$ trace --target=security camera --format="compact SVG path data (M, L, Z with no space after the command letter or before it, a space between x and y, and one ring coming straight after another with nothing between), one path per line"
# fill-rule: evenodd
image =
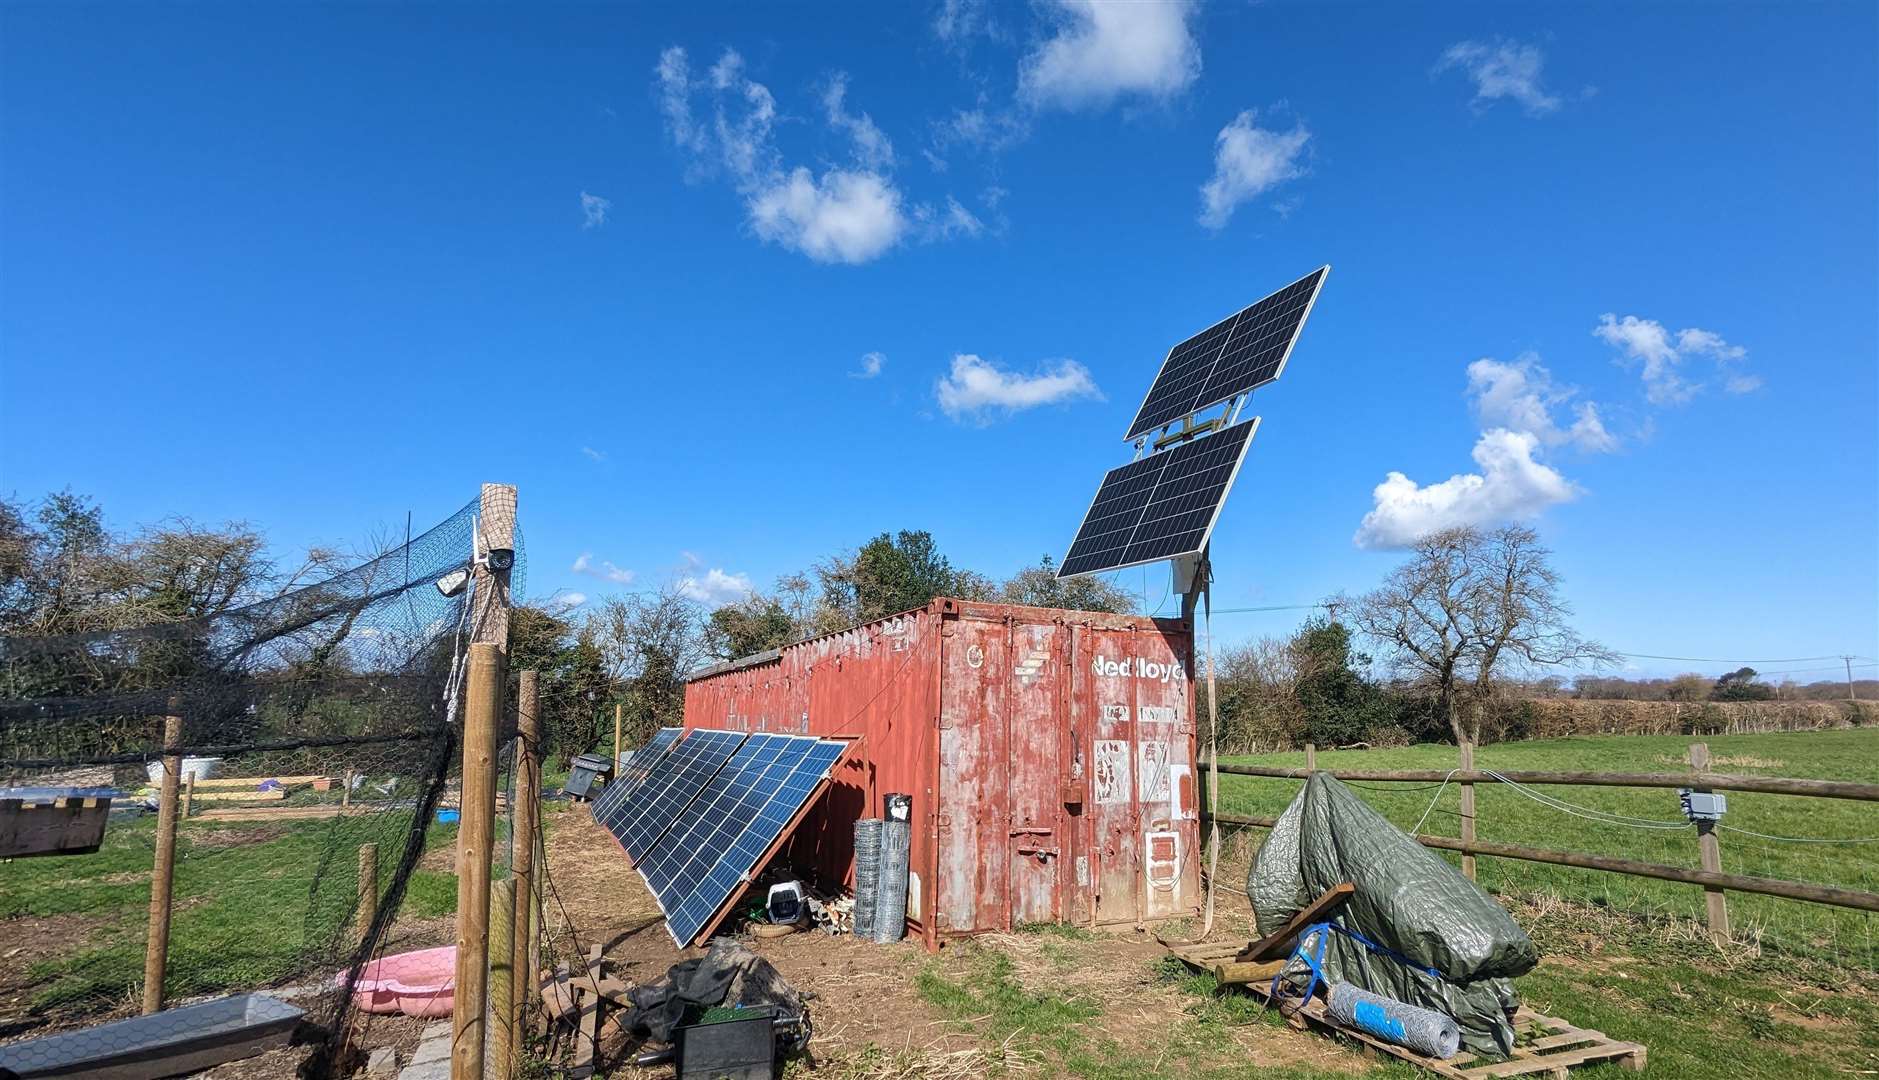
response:
M480 561L491 571L502 571L510 569L514 562L514 550L505 548L495 548L489 550Z
M435 582L435 586L444 597L453 597L462 591L467 586L471 579L471 574L467 569L459 568L439 577Z

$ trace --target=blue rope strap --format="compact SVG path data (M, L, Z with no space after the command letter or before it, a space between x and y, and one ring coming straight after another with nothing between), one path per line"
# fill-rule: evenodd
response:
M1323 968L1331 932L1341 933L1377 953L1392 959L1413 970L1419 971L1439 980L1444 978L1436 968L1418 964L1402 954L1374 941L1357 931L1333 922L1320 922L1306 927L1301 933L1299 943L1284 966L1274 977L1269 992L1271 1001L1279 1003L1281 986L1295 961L1304 963L1310 973L1297 1008L1301 1010L1310 1002L1320 984L1327 982Z

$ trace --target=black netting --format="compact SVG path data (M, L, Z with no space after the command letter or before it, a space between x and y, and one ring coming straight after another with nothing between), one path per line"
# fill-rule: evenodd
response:
M334 577L211 618L102 633L0 640L0 790L0 814L83 813L82 799L102 788L115 792L96 852L20 857L0 865L0 989L0 1072L14 1055L101 1052L150 1033L101 1023L137 1015L141 1003L166 730L181 734L166 750L181 757L170 932L163 1001L171 1011L254 990L297 1007L326 1038L327 1054L364 1022L351 1006L347 974L376 953L451 944L456 884L448 853L455 829L438 810L456 806L458 716L470 622L481 611L474 574L478 505L474 502L422 534ZM199 1008L140 1021L160 1036L166 1022L196 1030L222 1013ZM524 566L519 533L508 591L520 591ZM76 1038L62 1045L44 1038L68 1029Z

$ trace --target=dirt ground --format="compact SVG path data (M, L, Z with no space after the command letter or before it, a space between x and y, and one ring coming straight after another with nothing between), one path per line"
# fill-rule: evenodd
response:
M992 934L930 954L914 939L889 946L811 931L770 939L745 940L800 991L808 994L816 1031L810 1050L818 1070L882 1052L903 1063L921 1063L901 1075L974 1075L973 1058L989 1049L976 1024L945 1015L921 995L917 982L923 971L966 981L990 950L1009 959L1011 974L1026 991L1069 995L1101 1003L1100 1034L1134 1053L1152 1057L1172 1044L1178 1023L1195 1000L1157 973L1167 949L1147 934L1081 935L1067 938L1045 933ZM577 807L556 815L547 835L547 931L563 955L580 955L600 943L611 971L631 984L656 979L671 965L702 950L678 950L667 933L657 905L612 838ZM1257 1065L1308 1065L1335 1071L1360 1071L1364 1059L1326 1040L1259 1025L1231 1027L1213 1052L1223 1061ZM1213 937L1250 936L1251 908L1238 890L1222 889ZM670 1075L625 1067L610 1075L636 1078ZM1198 925L1165 928L1169 935L1197 933ZM937 1068L939 1062L960 1062L959 1070Z

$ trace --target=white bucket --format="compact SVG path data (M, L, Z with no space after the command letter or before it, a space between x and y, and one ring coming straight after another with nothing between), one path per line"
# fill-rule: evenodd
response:
M222 759L218 757L183 757L179 782L183 782L192 779L199 782L213 777ZM147 763L146 770L149 781L152 786L160 786L163 779L164 766L162 760Z

